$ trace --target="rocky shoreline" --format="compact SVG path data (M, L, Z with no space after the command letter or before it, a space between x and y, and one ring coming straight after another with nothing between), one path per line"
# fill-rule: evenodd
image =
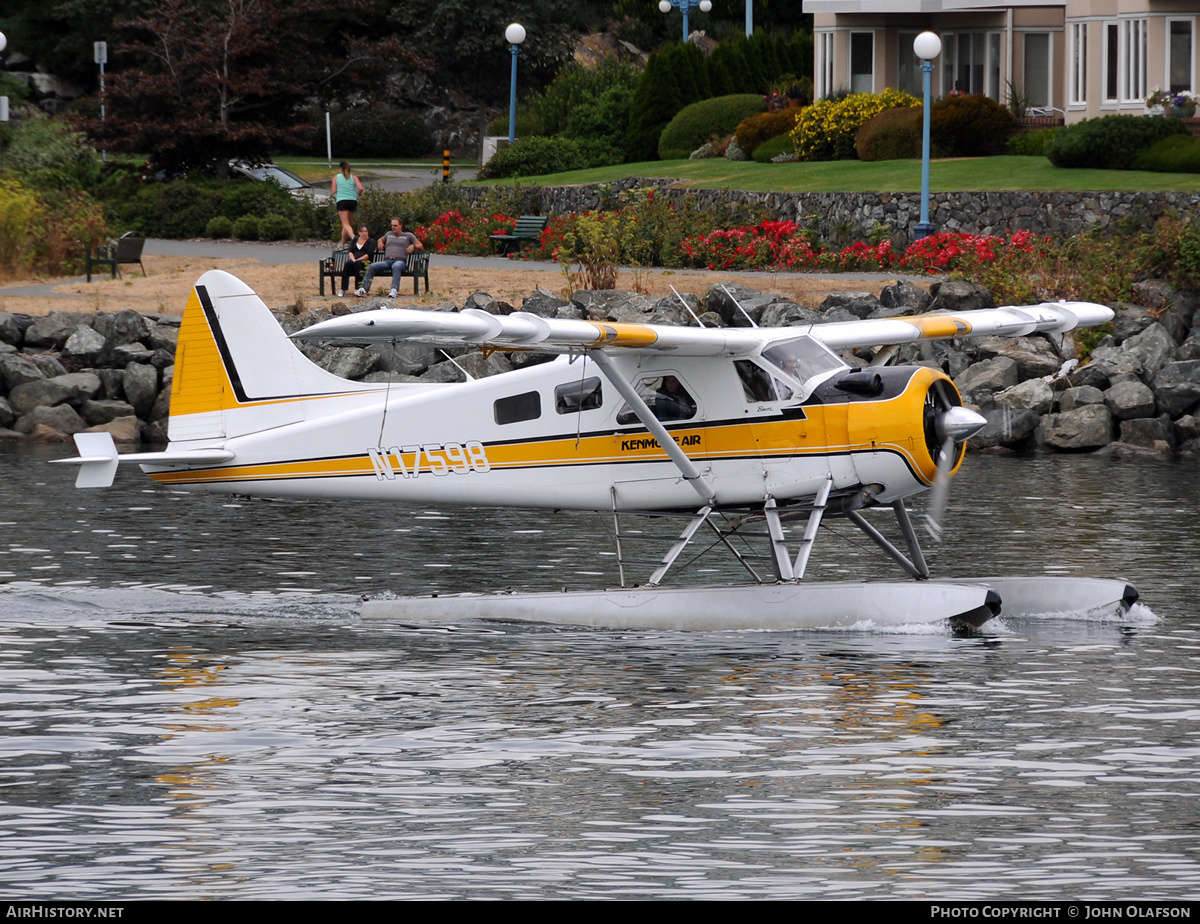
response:
M989 425L970 441L972 451L1023 451L1041 448L1058 451L1169 455L1200 453L1200 298L1158 280L1138 285L1138 304L1118 303L1112 328L1081 365L1073 337L980 338L902 346L894 362L927 364L952 376L965 401L988 417ZM68 443L72 433L107 430L124 450L165 444L179 316L124 311L84 315L55 312L43 318L0 312L0 439ZM935 283L927 293L904 281L885 286L878 295L866 292L831 294L816 310L738 285L713 285L702 295L684 293L682 297L707 326L746 326L747 316L762 326L793 326L936 311L954 312L994 306L987 289L961 281ZM466 349L440 350L425 344L330 346L302 343L298 347L318 365L345 378L364 381L449 382L492 375L553 358L538 352L485 353ZM502 315L519 309L548 317L680 325L695 323L678 300L612 290L575 292L569 301L540 288L515 306L478 291L461 305L446 301L428 310L453 311L471 307ZM273 310L288 334L335 315L391 305L386 299L370 299L352 306L337 302L330 308ZM870 355L847 355L852 364L865 365Z

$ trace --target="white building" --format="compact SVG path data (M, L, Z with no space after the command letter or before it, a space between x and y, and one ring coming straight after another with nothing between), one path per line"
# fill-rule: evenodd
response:
M1200 5L1194 0L1020 0L1004 5L958 0L804 0L803 9L814 15L815 85L817 97L842 89L873 92L895 86L920 96L922 75L911 45L917 33L929 29L941 35L943 46L934 74L934 94L940 96L955 90L984 94L1007 104L1011 87L1033 107L1063 117L1067 123L1107 114L1146 114L1144 99L1156 88L1197 92L1197 30L1200 26Z

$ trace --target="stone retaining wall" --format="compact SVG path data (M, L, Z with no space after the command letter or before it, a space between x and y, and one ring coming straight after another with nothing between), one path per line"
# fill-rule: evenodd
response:
M694 195L703 209L721 205L752 204L762 206L778 220L791 220L815 230L823 240L867 240L883 224L896 246L906 246L920 214L920 193L792 193L670 188L676 180L635 178L609 184L594 184L572 187L536 187L525 191L526 206L548 215L615 207L619 192L626 189L656 187L672 199ZM1200 206L1200 194L1183 192L1008 192L948 192L931 194L929 219L941 230L966 233L1002 235L1020 230L1066 237L1097 227L1105 229L1126 219L1153 219L1168 213L1194 213ZM478 197L487 193L487 187L468 187L468 197Z

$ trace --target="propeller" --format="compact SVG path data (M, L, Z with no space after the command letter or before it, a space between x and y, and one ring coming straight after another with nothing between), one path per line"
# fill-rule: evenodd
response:
M940 542L943 531L943 517L948 500L950 473L965 451L965 441L985 426L988 421L983 416L958 404L956 393L940 380L930 387L925 400L925 428L926 438L931 454L936 459L936 471L926 515L926 528L933 541Z

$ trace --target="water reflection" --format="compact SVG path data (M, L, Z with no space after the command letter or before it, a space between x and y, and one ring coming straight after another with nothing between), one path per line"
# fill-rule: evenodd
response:
M359 621L358 593L597 584L616 578L602 517L228 501L164 492L122 473L119 491L74 493L38 453L1 451L0 806L6 821L0 851L9 897L727 897L1118 898L1193 897L1200 886L1196 847L1200 707L1194 566L1196 474L1185 466L1086 459L971 459L952 496L949 537L936 554L939 572L1115 573L1136 580L1154 611L1112 621L1008 621L978 639L938 634L621 632L495 624L424 628ZM852 536L822 549L818 574L894 574Z

